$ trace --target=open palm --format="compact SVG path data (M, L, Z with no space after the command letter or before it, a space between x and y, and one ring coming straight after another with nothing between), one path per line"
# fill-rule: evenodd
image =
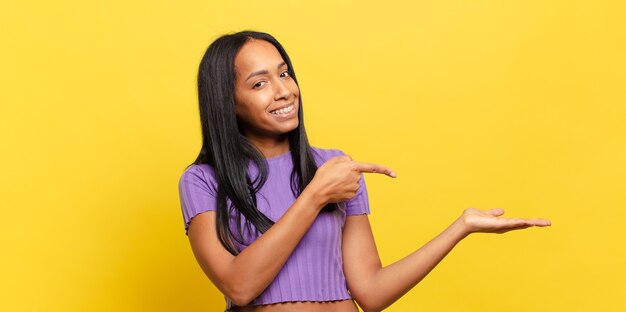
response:
M479 232L488 233L503 233L514 230L524 229L529 227L538 226L542 227L552 225L549 220L537 218L531 218L527 219L523 218L503 218L499 216L504 215L504 209L496 208L488 210L482 210L474 208L467 208L463 213L461 219L466 226L469 233Z

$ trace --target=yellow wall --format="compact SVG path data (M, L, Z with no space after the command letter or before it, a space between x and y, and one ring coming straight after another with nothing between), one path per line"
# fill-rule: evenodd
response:
M554 226L499 235L478 234L465 240L426 279L387 311L624 311L626 186L626 8L625 1L336 1L213 1L3 1L0 5L0 131L1 145L0 204L1 208L0 311L217 311L224 308L223 298L197 266L184 233L177 191L178 178L186 165L193 161L201 145L195 88L197 65L208 44L222 33L250 28L273 33L291 54L300 82L309 134L315 146L341 148L358 160L387 164L400 174L397 180L368 175L372 212L371 219L382 259L387 265L420 246L448 225L465 207L503 207L510 216L550 218Z

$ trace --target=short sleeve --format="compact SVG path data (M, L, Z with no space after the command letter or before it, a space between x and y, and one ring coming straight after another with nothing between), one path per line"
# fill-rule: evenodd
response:
M346 215L351 215L370 214L370 209L369 205L368 194L363 173L361 176L359 183L360 185L355 196L350 200L346 202Z
M365 182L364 175L362 174L359 182L360 186L355 196L350 200L345 202L346 206L346 215L351 215L370 214L370 210L369 203L368 194ZM324 161L324 162L335 156L342 156L346 154L342 151L337 149L314 149L316 155ZM318 165L322 165L319 162Z
M212 170L205 170L199 165L192 165L182 174L179 180L179 195L184 223L185 232L187 236L189 224L192 218L201 213L208 211L215 211L217 208L216 181Z

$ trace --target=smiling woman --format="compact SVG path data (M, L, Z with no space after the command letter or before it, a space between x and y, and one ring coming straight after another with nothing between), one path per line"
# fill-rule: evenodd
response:
M250 140L259 143L266 142L271 143L298 126L299 90L298 86L291 76L286 63L276 48L268 41L252 39L243 46L235 59L236 82L235 89L236 113L238 118L242 125L244 135ZM287 151L287 146L283 144L284 150L275 151L281 154Z
M551 222L541 219L515 219L499 218L504 212L500 209L484 210L468 209L444 231L421 248L390 266L382 267L367 216L370 212L367 190L362 173L375 173L395 177L395 172L385 166L354 161L339 150L320 149L309 145L303 122L302 101L294 69L286 52L274 37L265 33L247 31L221 36L210 45L200 65L198 87L203 144L197 159L182 175L178 184L185 227L196 260L208 277L225 296L228 311L328 311L357 312L356 303L365 311L379 311L393 303L425 277L456 244L469 234L476 232L503 232L535 226L548 226Z

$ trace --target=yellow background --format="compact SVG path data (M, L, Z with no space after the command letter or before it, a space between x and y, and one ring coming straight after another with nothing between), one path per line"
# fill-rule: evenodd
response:
M208 44L221 34L250 28L275 34L290 54L299 79L310 138L315 146L342 149L358 160L387 164L400 174L397 180L368 175L373 227L383 263L389 264L414 250L445 228L467 207L504 207L507 216L551 218L552 228L536 228L500 235L477 234L466 239L420 284L386 311L624 311L626 186L626 10L625 1L302 1L3 1L0 7L0 131L1 145L0 204L1 208L0 311L221 311L224 306L223 298L197 266L185 237L177 190L178 177L195 158L201 145L195 83L198 63Z

